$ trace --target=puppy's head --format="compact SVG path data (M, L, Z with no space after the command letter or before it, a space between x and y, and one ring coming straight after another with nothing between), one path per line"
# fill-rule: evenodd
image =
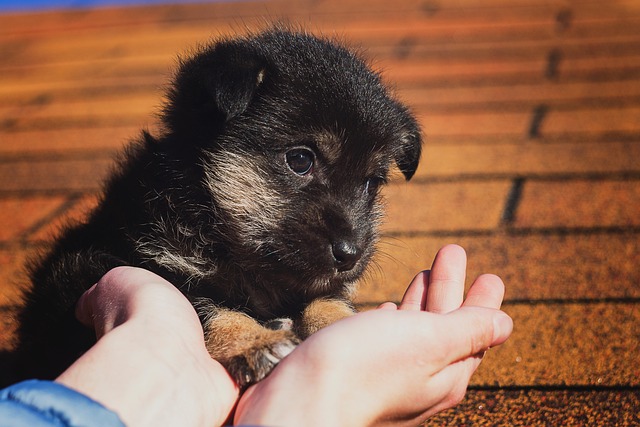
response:
M358 56L331 42L305 34L279 30L271 30L255 36L216 43L182 64L170 95L164 118L170 142L197 153L202 169L199 183L210 198L217 238L224 239L229 263L259 281L255 286L267 286L275 294L297 293L309 298L339 293L361 276L373 253L381 214L379 191L395 164L408 180L417 168L421 150L420 129L408 110L390 96L378 77Z

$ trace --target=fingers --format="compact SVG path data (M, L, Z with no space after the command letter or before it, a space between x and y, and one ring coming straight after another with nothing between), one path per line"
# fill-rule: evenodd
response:
M499 310L477 307L464 307L438 319L443 323L437 330L440 337L436 337L437 342L442 343L440 349L443 360L442 366L472 357L506 341L512 332L513 326L512 319L505 313Z
M76 305L76 318L83 324L96 330L96 336L100 337L128 319L133 315L145 311L154 312L157 303L167 300L177 300L172 304L166 304L172 309L179 310L185 305L191 310L191 305L187 302L180 304L183 297L177 289L160 277L144 269L123 266L114 268L108 272L93 286L82 295Z
M450 326L447 335L450 340L444 351L443 369L435 374L431 379L430 386L435 387L442 392L442 400L431 409L431 414L450 408L458 404L464 396L471 377L482 361L482 356L487 349L501 344L509 338L513 328L513 323L510 317L503 312L496 310L489 310L481 308L465 307L445 317L453 320L459 327Z
M397 310L398 308L396 304L392 302L384 302L377 307L377 309L388 310Z
M467 340L466 351L457 354L462 355L461 359L449 365L433 377L433 384L440 384L441 390L451 389L440 403L438 410L449 408L456 405L464 395L469 380L480 364L485 350L489 348L503 343L509 336L513 327L511 319L502 312L490 311L490 324L488 318L479 323L475 321L468 326L471 335L464 337L464 331L458 339ZM461 311L467 308L480 307L491 309L499 309L504 296L504 285L501 279L497 276L489 274L478 276L469 290ZM474 353L476 349L481 349L478 353ZM452 313L446 317L453 317Z
M463 300L466 269L466 253L462 247L455 245L447 245L439 250L434 260L431 270L419 273L413 280L406 291L399 306L400 310L424 310L436 313L447 313L457 309L461 306Z
M83 325L92 328L94 323L93 317L94 315L94 309L92 305L93 299L92 295L97 285L94 285L82 295L78 301L76 305L76 312L75 310L76 317Z
M430 271L423 271L416 275L405 292L399 307L402 310L423 310L426 304L428 284L430 275Z
M129 288L130 276L137 273L136 268L126 267L116 267L108 272L95 284L82 295L76 304L76 316L80 322L88 326L93 326L97 316L104 316L105 312L115 311L116 309L122 310L124 306L120 300L123 299L122 292L133 288Z
M123 321L122 317L127 308L126 299L126 291L133 288L125 285L129 272L135 272L134 268L126 267L117 267L108 272L94 285L82 294L76 305L75 311L76 317L82 324L95 329L96 335L99 338L116 326L116 322Z
M468 307L472 306L499 309L503 300L505 292L505 286L501 279L497 276L490 274L485 274L478 277L474 282L467 294L466 300L464 301L463 306Z
M429 277L426 299L426 310L430 312L439 313L447 313L459 308L463 301L466 270L466 253L462 247L455 245L447 245L441 249L436 256Z

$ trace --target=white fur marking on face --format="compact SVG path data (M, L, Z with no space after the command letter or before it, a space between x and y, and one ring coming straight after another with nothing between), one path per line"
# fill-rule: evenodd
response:
M236 233L238 238L252 241L257 244L271 234L274 227L279 221L286 210L286 201L270 183L268 179L268 171L260 170L255 160L248 154L226 152L219 154L209 154L210 162L205 164L205 183L217 205L220 209L224 210L226 225Z

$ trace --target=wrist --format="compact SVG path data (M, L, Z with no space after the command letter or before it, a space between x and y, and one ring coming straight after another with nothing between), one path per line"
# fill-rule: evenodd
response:
M350 384L345 383L348 377L347 368L339 363L339 358L325 353L321 347L304 343L282 361L268 377L250 388L242 395L235 412L234 425L275 425L283 427L304 425L309 427L369 425L370 421L363 416L358 405L361 401L358 396L354 396L354 391Z
M60 376L56 381L87 395L117 413L128 426L163 425L213 425L224 422L237 396L237 389L225 370L207 354L202 345L202 352L194 349L193 343L186 343L174 340L170 335L154 332L152 327L131 320L122 324L105 335L88 351Z

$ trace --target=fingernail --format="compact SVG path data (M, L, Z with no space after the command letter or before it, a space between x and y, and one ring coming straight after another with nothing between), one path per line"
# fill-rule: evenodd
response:
M501 344L508 339L513 329L513 320L504 312L500 311L494 316L493 320L494 328L493 341L492 345L497 345Z

